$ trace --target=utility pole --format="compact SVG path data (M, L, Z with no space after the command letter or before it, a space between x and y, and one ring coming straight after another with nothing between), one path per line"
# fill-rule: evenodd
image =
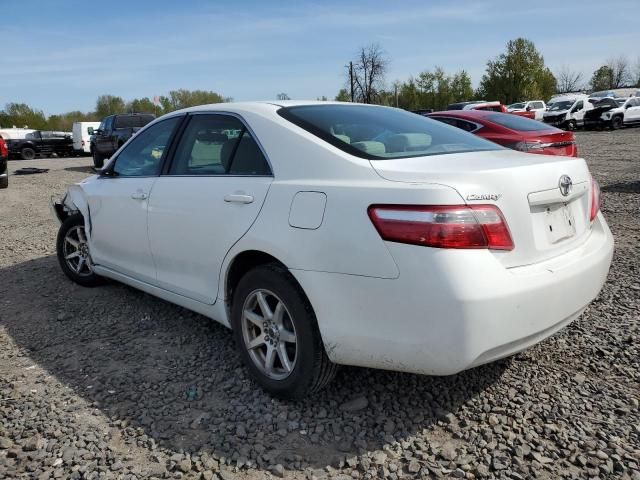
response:
M349 72L350 86L350 90L351 102L353 103L355 99L354 98L354 89L353 68L353 63L351 60L349 63Z
M397 83L398 82L394 83L394 87L395 103L396 109L398 106L398 87Z

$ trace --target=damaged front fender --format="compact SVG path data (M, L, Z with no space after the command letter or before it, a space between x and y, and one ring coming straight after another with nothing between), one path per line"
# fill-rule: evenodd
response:
M65 221L69 216L79 212L83 215L85 222L85 228L87 232L91 232L91 227L89 206L85 194L80 185L72 185L61 199L56 200L52 197L50 206L54 216L60 224Z

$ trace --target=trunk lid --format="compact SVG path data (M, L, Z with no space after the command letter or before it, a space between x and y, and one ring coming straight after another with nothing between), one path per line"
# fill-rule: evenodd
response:
M584 241L590 232L589 213L589 199L590 175L585 160L578 158L532 155L509 150L486 151L385 160L374 160L370 162L377 173L387 180L414 184L435 183L450 186L459 193L465 204L495 204L500 208L508 224L515 246L512 251L493 251L494 255L507 267L521 266L543 261L571 250ZM565 174L573 183L567 196L562 194L559 184Z

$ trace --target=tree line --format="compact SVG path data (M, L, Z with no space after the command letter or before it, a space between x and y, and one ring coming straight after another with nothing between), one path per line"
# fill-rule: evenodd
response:
M340 90L335 98L339 101L352 101L394 106L410 110L431 109L442 110L452 103L471 100L498 100L505 104L532 99L548 100L553 94L587 90L595 91L626 87L640 87L640 56L634 67L624 55L610 59L596 70L587 83L581 74L564 65L555 75L545 64L544 58L531 40L518 38L507 42L504 53L487 61L486 68L477 88L473 89L470 75L464 69L451 74L436 66L433 70L426 70L403 81L394 81L389 88L386 82L389 60L378 43L360 48L357 54L347 65L345 75L345 87Z
M213 91L180 89L171 91L167 95L158 97L157 106L151 98L147 97L125 101L122 97L108 94L99 96L96 101L95 110L90 112L74 111L46 116L42 110L35 109L24 103L8 103L0 113L0 126L4 128L29 126L27 127L40 130L71 131L74 122L83 121L100 121L105 117L113 114L133 112L142 113L153 113L159 116L180 109L198 105L231 101L231 98L225 97Z

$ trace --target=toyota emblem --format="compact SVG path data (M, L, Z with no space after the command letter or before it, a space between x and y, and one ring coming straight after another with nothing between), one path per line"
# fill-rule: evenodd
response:
M571 193L573 184L571 178L567 175L562 175L559 180L559 189L560 191L563 196L567 196Z

